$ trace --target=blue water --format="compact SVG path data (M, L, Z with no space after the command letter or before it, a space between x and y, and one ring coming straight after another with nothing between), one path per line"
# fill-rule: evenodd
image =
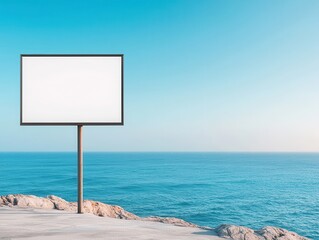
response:
M127 210L141 216L157 215L162 216L174 216L200 225L213 227L223 223L237 224L257 228L267 225L282 227L314 239L319 239L319 154L301 154L291 153L287 154L219 153L85 153L84 158L84 181L85 199L91 199L122 206ZM76 163L76 153L0 153L0 195L15 193L32 194L40 196L44 196L52 194L57 195L69 201L76 201L77 178Z

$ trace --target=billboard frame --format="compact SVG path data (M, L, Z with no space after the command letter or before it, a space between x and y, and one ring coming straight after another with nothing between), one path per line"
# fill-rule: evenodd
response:
M73 126L82 125L80 126L88 125L92 126L97 125L101 126L106 125L124 125L124 54L20 54L20 126ZM22 108L23 102L23 57L120 57L121 59L121 122L23 122L23 106Z

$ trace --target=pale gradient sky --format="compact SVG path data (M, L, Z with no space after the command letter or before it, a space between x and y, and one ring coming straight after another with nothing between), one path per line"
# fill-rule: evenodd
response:
M319 151L319 13L319 1L315 0L261 0L225 1L203 0L103 1L0 1L0 151L76 151L76 127L39 126L29 127L19 125L19 54L27 53L125 53L125 127L84 127L84 151Z

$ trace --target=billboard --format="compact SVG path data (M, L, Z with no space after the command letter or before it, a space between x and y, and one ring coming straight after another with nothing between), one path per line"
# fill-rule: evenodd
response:
M35 55L21 54L21 64L20 115L20 125L123 125L123 54L103 55Z

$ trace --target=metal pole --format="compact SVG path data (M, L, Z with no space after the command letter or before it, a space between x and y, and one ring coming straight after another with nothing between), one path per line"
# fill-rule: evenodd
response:
M82 141L82 125L78 125L77 128L77 149L78 167L78 213L83 213L83 160Z

